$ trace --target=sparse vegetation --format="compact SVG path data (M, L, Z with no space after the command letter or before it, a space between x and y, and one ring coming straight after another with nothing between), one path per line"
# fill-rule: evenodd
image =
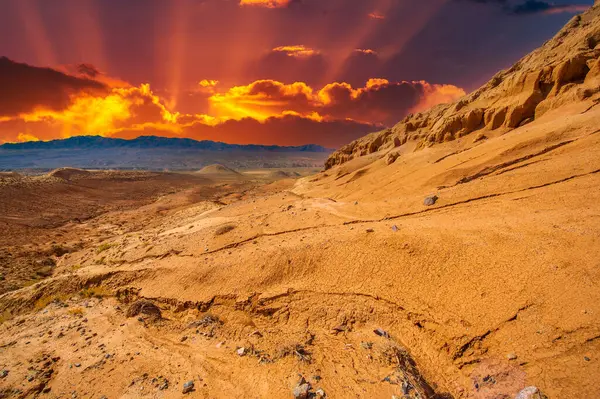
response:
M0 314L0 325L7 321L9 321L13 317L11 313L7 311L6 311Z
M65 302L69 297L68 295L62 294L54 294L56 295L45 296L40 298L36 301L34 305L34 310L39 311L47 307L49 304L54 303L58 303Z
M101 298L108 297L113 295L111 291L104 287L100 286L96 287L87 287L80 291L80 295L85 298Z
M73 308L68 310L68 313L75 316L83 316L84 312L84 310L80 307L76 307L78 308Z
M98 254L99 254L113 247L115 245L111 243L104 243L97 247L96 252Z
M283 345L277 349L276 354L276 358L281 359L289 356L293 356L297 357L300 361L308 363L312 362L312 357L310 353L302 344L296 343L294 344Z

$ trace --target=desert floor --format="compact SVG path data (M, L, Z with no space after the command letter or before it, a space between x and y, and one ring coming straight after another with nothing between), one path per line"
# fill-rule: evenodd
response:
M5 397L92 398L183 397L184 382L194 381L194 389L185 396L203 398L291 398L301 376L309 383L311 396L387 398L400 397L511 398L525 386L536 385L550 398L600 398L600 136L597 126L600 110L580 104L511 131L499 131L474 143L473 136L414 152L408 145L390 166L381 153L363 157L314 175L269 181L251 176L219 179L219 175L60 171L38 177L1 176L0 203L1 292L0 359L0 390ZM423 199L434 193L438 198L434 205L426 206Z

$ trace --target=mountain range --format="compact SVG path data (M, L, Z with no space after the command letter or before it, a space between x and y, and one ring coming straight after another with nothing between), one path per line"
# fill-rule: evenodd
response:
M321 167L324 161L333 150L314 144L294 146L260 145L252 144L246 145L225 143L205 140L199 141L187 138L171 138L152 136L143 136L130 140L97 136L77 136L65 139L48 141L36 141L17 143L7 143L0 146L0 169L6 170L23 169L49 169L66 166L85 168L145 169L154 170L195 170L214 163L221 163L237 168Z

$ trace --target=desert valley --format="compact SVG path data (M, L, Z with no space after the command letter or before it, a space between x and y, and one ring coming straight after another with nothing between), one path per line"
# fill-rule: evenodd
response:
M331 152L323 148L296 148L289 154L273 153L267 166L249 153L237 164L223 154L202 164L173 161L172 171L109 169L111 165L80 165L33 171L25 168L55 168L55 157L43 149L29 156L37 161L0 174L0 398L432 398L599 399L600 393L600 4L575 17L553 38L477 90L455 101L407 116L391 128L366 135ZM136 158L145 164L154 160L153 152Z

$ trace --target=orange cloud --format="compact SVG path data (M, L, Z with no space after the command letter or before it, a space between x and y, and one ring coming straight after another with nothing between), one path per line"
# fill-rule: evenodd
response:
M419 82L423 89L423 95L420 100L409 112L418 112L426 110L438 104L445 103L449 103L454 101L461 97L465 96L466 92L461 88L451 85L430 84L424 81Z
M273 116L280 115L285 111L294 111L301 114L310 108L309 104L313 96L313 89L306 84L301 82L290 84L284 84L280 82L271 80L259 80L245 86L239 86L233 87L224 93L219 93L210 97L211 111L218 116L230 119L238 119L249 117L261 121Z
M203 112L179 113L169 107L165 99L153 92L149 85L112 87L92 79L103 75L91 66L82 67L78 73L91 79L76 77L58 71L13 64L5 71L23 70L27 72L0 77L2 81L11 82L13 89L6 98L0 100L0 141L44 140L82 135L97 135L123 137L134 137L145 134L218 139L220 133L234 142L277 143L278 135L277 128L287 129L295 137L285 137L285 144L307 142L307 132L301 129L311 129L327 136L327 141L308 140L322 144L342 144L347 135L341 133L343 125L354 134L394 123L408 113L418 111L441 102L449 102L465 94L462 89L451 85L436 85L425 82L393 82L380 78L369 79L361 88L345 82L334 82L317 89L304 82L285 83L270 79L257 80L248 84L219 89L218 81L205 79L189 92L201 95L189 97L191 102L204 101ZM27 96L17 108L13 103L21 101L17 88L27 86ZM327 126L338 134L337 138L322 132ZM39 87L26 85L34 75ZM296 48L291 46L286 51Z
M385 19L385 16L377 12L372 12L367 15L372 19L375 19L380 20Z
M374 50L370 49L355 49L354 52L370 55L375 55L378 53Z
M17 136L17 141L20 142L36 141L40 141L41 140L37 137L31 134L19 132Z
M348 119L371 123L391 124L397 121L401 115L423 107L451 101L466 94L462 89L451 85L433 85L426 82L391 82L386 79L374 78L368 80L364 86L356 88L345 82L331 83L317 90L302 82L287 84L272 80L260 80L245 86L236 86L223 93L218 93L210 97L211 113L225 119L240 119L248 117L263 121L271 117L293 113L300 116L318 115L319 118L327 120Z
M217 80L211 80L203 79L205 80L201 80L199 83L200 86L206 88L210 87L214 87L220 82Z
M291 2L291 0L240 0L240 6L253 6L269 8L280 8L287 7Z
M282 46L274 48L272 51L286 54L287 56L301 58L305 57L309 57L320 54L320 52L311 48L309 48L303 45L294 45L290 46Z

